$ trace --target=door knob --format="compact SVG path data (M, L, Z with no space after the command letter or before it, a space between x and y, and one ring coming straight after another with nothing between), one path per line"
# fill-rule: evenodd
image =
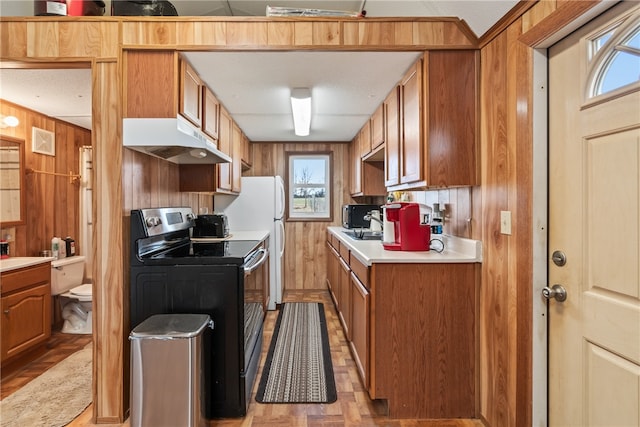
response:
M565 288L562 285L556 284L550 288L547 286L542 289L542 296L547 299L554 299L559 302L565 301L567 297L567 293Z

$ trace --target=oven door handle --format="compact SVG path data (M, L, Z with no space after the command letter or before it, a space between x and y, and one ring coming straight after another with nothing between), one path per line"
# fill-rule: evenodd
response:
M261 253L261 254L260 258L256 261L254 261L249 264L244 266L244 274L247 275L251 274L254 271L264 263L268 257L269 253L267 249L265 248L260 248L256 253L256 257L253 257L254 260L257 256L257 253Z

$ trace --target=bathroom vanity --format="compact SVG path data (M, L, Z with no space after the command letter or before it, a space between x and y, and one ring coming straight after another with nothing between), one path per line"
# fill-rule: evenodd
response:
M0 261L0 297L2 304L2 314L0 315L1 347L0 357L3 370L21 356L35 349L49 338L51 334L51 291L50 286L51 270L50 263L53 258L43 257L17 257Z

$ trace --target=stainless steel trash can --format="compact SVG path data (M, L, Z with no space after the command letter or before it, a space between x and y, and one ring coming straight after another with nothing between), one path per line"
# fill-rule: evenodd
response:
M201 427L207 423L203 413L202 339L205 328L214 326L208 314L163 314L151 316L133 329L129 337L131 342L130 421L131 427Z

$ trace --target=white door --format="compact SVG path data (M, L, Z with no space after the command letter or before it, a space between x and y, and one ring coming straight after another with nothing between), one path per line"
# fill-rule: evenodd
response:
M565 302L549 299L549 426L640 426L640 115L640 8L637 2L623 2L581 28L549 49L549 255L557 255L549 260L549 286L557 284L567 290Z

